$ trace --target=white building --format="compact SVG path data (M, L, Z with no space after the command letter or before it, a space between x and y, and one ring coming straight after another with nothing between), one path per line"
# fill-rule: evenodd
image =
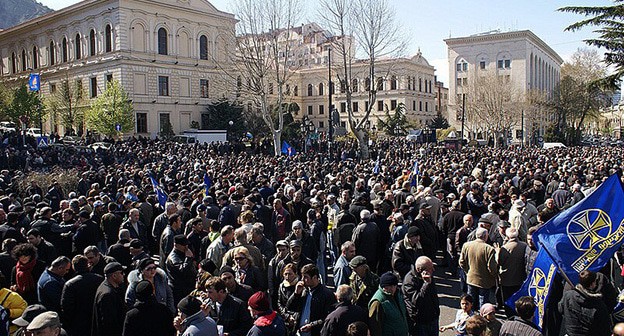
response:
M559 55L549 46L532 32L528 30L505 32L495 31L463 37L445 39L448 49L449 75L449 122L458 129L461 129L462 95L466 93L471 77L476 75L480 72L493 70L500 76L505 76L521 94L526 96L534 90L547 96L551 94L558 84L560 79L560 68L563 61ZM543 133L550 117L538 110L533 119L524 122L524 139L526 144ZM513 141L521 141L522 136L521 132L513 132ZM521 129L521 116L518 116L516 130ZM469 136L467 130L465 138Z
M106 81L113 79L119 80L134 104L136 125L135 134L155 136L166 122L170 122L176 133L189 128L192 121L201 123L202 113L213 98L217 98L234 91L220 85L211 85L211 79L217 76L217 63L227 62L226 52L235 44L228 41L234 34L235 20L233 15L218 10L205 0L86 0L61 10L50 13L0 32L0 80L10 85L22 83L31 72L41 73L43 99L56 90L60 81L69 80L82 86L85 97L94 98L104 90ZM64 133L58 121L50 118L45 129Z

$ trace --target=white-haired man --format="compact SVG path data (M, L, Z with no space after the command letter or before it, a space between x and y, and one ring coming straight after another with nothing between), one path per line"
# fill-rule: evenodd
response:
M351 239L355 245L358 255L364 256L367 260L369 266L374 273L376 273L381 249L380 248L380 231L376 223L370 220L371 214L369 210L362 210L360 213L361 222L354 230Z
M508 240L498 251L499 278L503 301L505 301L520 289L527 275L525 269L526 260L525 259L525 253L528 245L518 239L519 232L516 228L510 227L506 229L505 234ZM505 307L505 311L508 318L515 315L512 309Z

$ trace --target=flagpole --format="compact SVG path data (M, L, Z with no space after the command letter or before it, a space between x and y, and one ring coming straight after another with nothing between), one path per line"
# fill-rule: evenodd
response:
M559 272L570 286L573 287L575 286L564 271L563 270L559 264L559 261L557 261L546 247L542 241L539 241L539 244L549 256L556 266Z

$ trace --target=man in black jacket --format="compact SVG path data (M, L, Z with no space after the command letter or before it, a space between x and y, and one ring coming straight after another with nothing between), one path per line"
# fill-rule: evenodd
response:
M177 333L173 325L173 317L171 311L164 305L157 302L154 295L154 288L150 281L146 280L142 280L136 286L135 290L136 302L133 308L126 313L123 329L123 336L141 336L145 335L156 336L172 336Z
M368 262L369 266L374 273L377 272L377 266L381 252L380 245L380 231L376 223L370 220L371 215L370 211L365 209L360 212L361 223L353 230L352 240L355 245L358 255L364 256Z
M188 247L189 243L188 239L182 234L174 236L174 247L167 257L165 265L165 270L168 276L169 284L172 288L174 299L176 306L178 302L192 291L195 287L195 280L197 271L194 262L194 257L190 248Z
M88 264L88 260L85 256L77 255L72 260L72 266L76 274L74 277L66 282L63 288L60 301L62 322L69 336L77 336L84 335L85 331L90 329L92 324L93 304L96 294L97 289L104 279L101 275L89 272Z
M126 312L124 280L123 266L116 262L106 264L104 271L106 279L99 286L96 293L93 310L92 336L121 336L123 324Z
M325 319L333 309L333 305L337 302L333 293L320 282L318 269L314 264L310 264L303 267L301 271L302 276L302 280L297 283L295 291L288 300L287 305L287 309L291 311L301 311L300 318L297 324L299 331L302 336L308 335L315 336L319 336ZM310 300L307 299L310 295Z
M214 319L217 324L223 326L224 332L230 336L242 336L247 334L253 323L253 320L246 306L246 303L228 293L225 282L220 277L211 277L206 283L206 290L210 299L213 304L220 304L219 310L214 306L209 305L209 316Z
M401 288L406 306L408 319L408 327L411 335L438 335L439 331L439 322L440 310L437 290L433 278L434 265L431 259L425 256L421 256L416 261L415 266L405 277Z
M351 287L347 285L340 285L337 289L335 295L338 302L336 305L336 309L328 315L320 332L321 336L345 335L350 324L357 321L368 321L368 316L366 310L359 306L352 304L353 296L353 291Z

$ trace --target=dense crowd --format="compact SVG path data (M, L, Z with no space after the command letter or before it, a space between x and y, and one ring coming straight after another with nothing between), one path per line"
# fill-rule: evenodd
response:
M25 147L8 137L0 149L0 231L2 235L0 309L0 334L93 336L170 335L436 335L450 329L457 335L611 335L611 313L618 300L622 259L618 254L602 272L581 272L579 286L568 288L557 278L542 331L532 321L535 304L530 296L518 299L515 311L502 304L518 290L531 270L537 251L530 237L537 227L587 196L607 177L622 170L622 148L584 147L549 149L465 148L459 151L395 139L377 140L371 147L371 160L360 159L355 143L342 143L330 150L317 146L295 156L267 156L270 146L259 144L249 147L228 144L184 145L141 138L114 143L110 150L67 146ZM461 300L454 323L440 326L440 297L436 283L438 278L459 279ZM18 185L33 171L49 171L53 166L77 169L80 178L74 189L65 191L58 180L41 186L34 179L26 189ZM157 194L151 176L163 192Z

